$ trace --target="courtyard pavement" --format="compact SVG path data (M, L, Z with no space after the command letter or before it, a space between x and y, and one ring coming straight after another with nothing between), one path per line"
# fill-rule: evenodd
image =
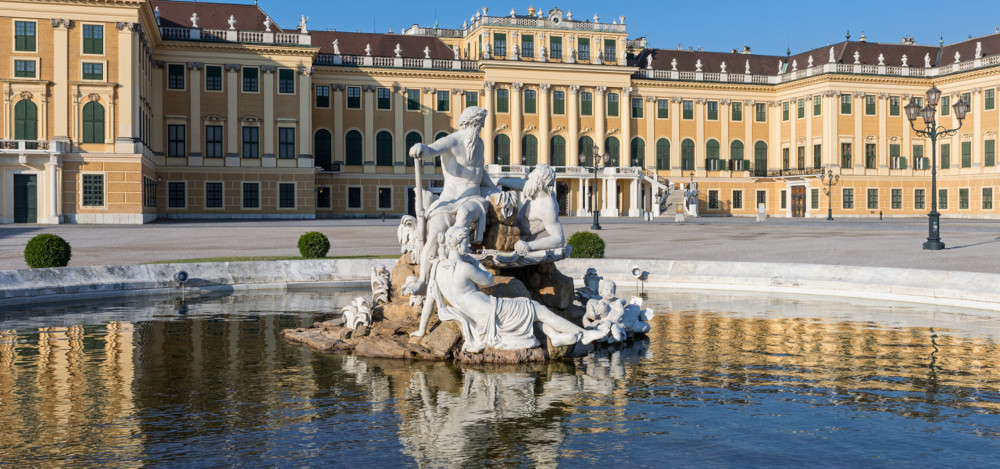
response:
M599 233L607 242L606 257L617 258L795 263L891 267L1000 273L1000 220L966 220L942 219L941 237L946 246L944 251L925 251L921 247L927 236L927 218L889 219L769 219L760 225L751 218L690 218L683 224L674 223L672 217L661 217L650 222L635 219L606 217L599 220L603 228ZM166 220L144 225L0 225L0 270L24 269L23 247L31 237L40 233L53 233L67 240L74 251L70 266L126 264L208 257L237 256L297 256L297 238L306 231L320 231L331 239L330 256L399 254L396 231L399 219L377 219L328 219L285 221L188 221ZM567 234L591 229L591 218L562 218Z

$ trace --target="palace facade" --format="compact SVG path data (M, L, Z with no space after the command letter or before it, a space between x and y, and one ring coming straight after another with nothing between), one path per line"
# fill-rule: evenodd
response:
M919 45L908 37L895 44L871 43L863 37L784 56L753 55L748 48L726 52L653 48L627 32L625 18L581 17L558 9L494 14L482 8L456 29L414 27L388 34L310 31L305 16L297 27L279 26L255 5L155 0L10 0L0 3L0 71L0 223L144 223L160 218L300 218L398 215L413 212L413 170L423 171L432 186L441 184L440 168L430 161L415 169L407 148L452 132L464 107L478 105L490 111L483 134L489 172L496 177L525 175L535 163L556 167L560 208L568 215L640 216L661 211L657 204L671 189L698 182L701 215L752 216L761 204L771 217L826 216L829 207L837 217L920 216L931 210L931 141L912 132L903 108L934 86L942 90L938 122L950 129L959 125L950 106L961 99L971 107L958 132L937 142L939 209L944 217L998 218L995 201L1000 184L996 155L998 116L996 94L1000 81L1000 33L951 44ZM594 151L607 157L607 167L592 172ZM840 176L832 186L824 184L821 174Z

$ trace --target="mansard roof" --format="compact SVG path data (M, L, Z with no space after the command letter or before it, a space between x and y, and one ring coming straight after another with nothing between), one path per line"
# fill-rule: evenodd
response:
M320 53L325 54L334 54L333 41L337 39L340 55L347 55L364 56L366 45L371 45L371 55L381 57L394 57L396 45L400 44L402 58L425 58L424 49L430 48L430 58L451 60L455 57L452 49L438 38L431 36L417 36L393 34L347 32L333 31L311 31L312 37L312 44L321 48Z
M199 19L198 27L204 29L229 29L228 21L231 15L236 21L236 29L243 31L265 31L264 21L269 16L256 5L245 5L229 3L198 2L171 0L151 0L151 7L159 9L160 27L175 27L192 28L192 23L190 19L193 13L197 13ZM284 31L276 24L272 24L271 32L280 32Z

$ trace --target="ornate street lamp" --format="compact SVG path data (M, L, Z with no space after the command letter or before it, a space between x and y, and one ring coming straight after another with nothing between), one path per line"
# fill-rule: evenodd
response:
M921 109L913 100L904 108L911 127L917 135L930 138L932 149L931 173L932 177L932 206L931 211L928 215L929 219L929 235L922 248L926 250L942 250L945 246L940 239L940 230L939 223L940 215L937 210L937 191L936 178L937 170L936 151L937 147L936 142L938 138L955 135L960 128L968 110L968 105L960 98L953 106L954 115L958 122L958 126L953 129L947 129L942 126L938 126L935 120L938 102L942 92L933 86L926 94L927 105ZM922 129L918 129L914 124L918 116L923 118L924 124Z
M829 171L825 174L820 172L821 184L827 186L824 190L826 195L828 196L828 215L827 220L831 221L833 220L832 213L832 186L837 184L839 181L840 175L834 175L831 168L827 170Z
M593 156L592 167L587 169L594 172L594 184L591 190L591 206L594 218L591 230L601 230L599 223L599 214L596 205L597 184L599 171L603 169L610 157L607 153L601 154L596 144L592 149ZM580 166L586 167L584 162L586 157L584 152L579 155Z

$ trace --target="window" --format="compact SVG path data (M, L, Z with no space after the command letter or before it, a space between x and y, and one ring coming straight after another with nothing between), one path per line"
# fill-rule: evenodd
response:
M593 114L593 94L589 92L580 92L581 110L581 115L585 115L588 116Z
M186 208L186 182L168 182L168 208Z
M606 99L607 101L607 116L611 117L615 117L619 116L619 95L616 93L607 93Z
M37 44L36 23L29 21L14 21L15 29L15 51L29 52L33 52L37 51Z
M316 204L317 208L328 209L332 207L331 200L331 188L328 186L321 186L317 188Z
M854 192L853 188L842 188L842 209L854 209Z
M318 129L314 135L314 143L313 150L315 166L321 168L325 171L332 171L332 135L327 129Z
M669 119L669 100L663 99L657 99L657 118L662 119Z
M966 142L961 142L961 168L970 168L972 163L972 157L971 152L972 144L971 140Z
M950 169L950 144L942 144L941 148L940 169Z
M876 144L868 143L865 146L865 169L875 169L877 165L877 161Z
M921 210L925 209L925 189L914 189L914 209Z
M318 108L330 108L330 87L326 85L317 85L315 89L315 106Z
M104 174L82 174L82 191L81 204L85 207L97 207L104 206Z
M996 140L986 140L984 143L984 166L993 167L996 163L995 154Z
M867 191L867 209L874 210L879 208L878 195L879 197L879 190L876 188L868 188Z
M813 188L810 192L811 205L811 209L819 209L819 189Z
M259 158L259 127L244 126L242 129L242 158Z
M656 170L670 170L670 141L664 138L660 138L656 144Z
M361 187L348 187L347 192L347 207L350 209L362 209L362 196Z
M509 90L501 88L496 90L496 109L498 113L505 113L509 112Z
M720 146L717 140L711 139L706 142L706 151L705 156L706 160L705 162L706 170L715 171L720 169L718 160L720 151Z
M206 182L205 189L205 208L223 208L223 183L219 182Z
M820 95L814 95L812 100L813 104L813 116L817 116L821 115L822 107L822 99Z
M550 144L550 160L552 166L566 166L566 140L561 136L557 135L552 137Z
M893 188L895 189L891 189L891 209L902 209L902 189L897 189Z
M781 103L782 109L782 121L788 121L789 119L789 101L785 101Z
M753 106L755 106L755 122L766 122L766 103L757 103Z
M928 165L927 158L923 157L924 151L923 145L912 145L912 153L913 165L914 169L928 169L929 163Z
M841 143L840 147L841 147L840 155L841 164L841 168L850 168L852 165L852 160L851 143Z
M961 100L966 103L968 113L972 113L974 110L971 103L971 93L966 92L968 93L962 93L961 96Z
M83 27L83 53L86 54L103 55L104 44L103 25L93 25L85 24Z
M538 147L537 138L531 134L523 136L521 144L522 146L522 164L533 166L538 164Z
M278 186L278 208L295 208L296 204L295 189L295 183L279 183Z
M82 79L87 80L104 80L103 67L103 63L95 63L83 62L81 68L81 73Z
M143 206L148 207L156 207L156 190L157 182L151 178L145 176L143 179L143 191L142 189Z
M210 125L205 127L205 136L206 140L205 153L205 157L210 157L219 158L223 157L223 126Z
M105 123L104 112L104 107L98 102L92 101L84 105L82 112L83 116L83 128L82 143L105 143L104 128Z
M181 90L185 89L185 66L182 64L168 64L168 89L177 90Z
M767 150L767 144L763 141L757 141L754 146L754 176L767 176L767 165L768 161Z
M876 115L876 96L872 95L864 95L865 105L865 115Z
M969 197L969 188L959 188L959 210L968 210L970 206Z
M682 143L681 151L682 163L682 171L689 171L694 170L694 154L695 146L693 141L689 139L685 139Z
M379 187L377 190L377 196L378 209L383 210L388 210L392 208L392 189L388 187Z
M708 120L718 120L718 101L706 101L707 117Z
M494 149L495 159L494 163L502 165L510 165L510 140L508 136L503 134L495 136L494 143Z
M498 57L502 57L506 56L506 34L496 33L494 34L493 49L493 55Z
M243 79L242 90L243 92L256 93L259 91L259 69L255 67L242 67L242 74Z
M782 148L782 170L786 171L790 169L790 148Z
M36 78L36 66L37 62L34 60L14 60L14 76L20 78Z
M900 116L900 98L897 96L889 96L889 116Z
M616 41L612 39L605 39L604 44L604 60L610 62L614 62L617 60L616 45Z
M760 207L762 206L766 208L767 196L767 195L766 191L762 190L758 190L757 192L756 190L756 202L759 208Z
M376 108L380 110L391 110L391 101L392 95L391 91L387 88L378 88L377 93Z
M780 208L782 209L786 209L787 207L787 190L781 190L780 193Z
M946 116L950 115L950 96L940 96L940 116Z
M938 205L939 209L948 209L948 189L939 189L938 194Z
M631 118L643 118L643 98L631 98Z
M420 110L420 89L406 89L406 110L416 111Z
M278 92L284 94L295 94L295 83L294 79L295 75L294 71L290 69L279 69L278 74L279 87Z
M743 190L734 190L732 193L732 209L743 209Z
M993 210L993 189L989 187L983 187L982 190L982 210Z
M590 42L589 38L582 38L578 40L578 60L586 62L590 61Z
M690 100L683 100L682 103L682 119L689 120L693 119L694 103Z
M242 205L243 208L260 208L260 183L256 182L244 182L242 185L243 190Z
M850 94L840 94L841 107L841 111L840 109L841 114L851 114L852 110L852 98Z
M822 144L814 144L813 159L813 168L818 169L822 167Z
M552 113L555 115L561 115L565 114L565 91L553 91L552 95L553 97L553 108Z
M361 87L347 87L347 109L361 109Z
M797 168L802 169L806 168L806 163L805 146L797 146Z
M208 91L220 91L223 89L222 80L222 66L205 66L206 73L205 90Z
M719 190L708 190L708 209L719 209L720 206L719 201Z
M356 130L347 131L345 138L345 159L347 165L363 165L363 141L362 134Z
M293 159L296 157L295 144L295 128L291 127L281 127L278 129L279 133L278 157L282 159Z
M376 134L376 166L393 166L393 136L387 131L382 130Z
M742 121L742 103L738 102L731 102L730 106L731 110L731 121Z
M984 110L991 110L995 109L995 89L990 88L985 90L984 91Z
M524 99L523 108L523 112L527 114L533 114L537 112L537 91L529 89L525 89L523 92Z
M478 101L479 91L466 91L465 96L465 107L478 106Z
M645 143L643 139L638 137L636 137L631 140L630 151L630 166L643 168L645 165Z
M797 101L797 119L801 119L805 117L805 99L800 97Z
M422 142L422 137L417 131L413 131L406 134L405 141L405 149L404 153L406 160L406 166L412 167L415 163L414 158L409 156L409 151L412 146Z
M608 156L608 161L607 166L612 167L619 166L620 160L620 147L619 140L615 137L608 137L605 141L605 149Z
M730 144L730 170L737 171L741 171L746 170L744 158L744 146L742 142L737 139Z
M562 59L562 38L557 36L551 36L550 39L550 59Z
M905 159L900 156L901 152L901 145L897 144L889 144L889 153L890 169L905 169L906 165Z
M534 39L533 35L521 35L521 56L524 57L530 58L534 57Z
M167 157L185 157L186 155L185 145L186 135L186 125L168 125L168 148Z

